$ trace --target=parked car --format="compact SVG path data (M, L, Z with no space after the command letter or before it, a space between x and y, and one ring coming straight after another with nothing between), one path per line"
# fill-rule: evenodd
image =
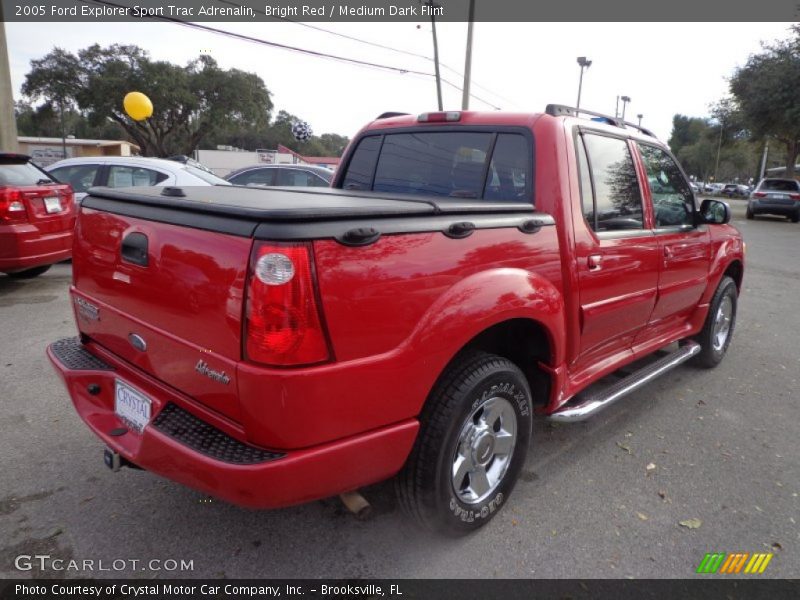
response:
M327 168L309 165L254 165L239 169L228 174L225 179L232 184L248 186L295 186L318 187L328 187L335 172Z
M719 193L724 196L731 198L746 198L750 195L750 190L748 186L740 184L726 184L720 191Z
M702 183L690 182L689 183L689 184L692 190L695 194L699 194L702 193L703 189Z
M717 194L723 189L726 184L722 183L707 183L704 187L704 192L707 194Z
M746 219L753 219L756 215L767 214L784 216L795 223L800 222L800 182L794 179L772 178L762 179L751 194L746 213Z
M27 155L12 153L0 153L0 271L16 278L32 278L44 273L53 264L70 258L75 220L74 197L70 186L57 183L48 174L33 163Z
M47 171L59 181L70 184L74 189L76 200L79 204L90 188L96 186L112 187L187 186L230 185L227 181L206 170L200 169L189 163L183 163L176 160L139 157L118 157L105 156L72 158L59 161L47 167Z
M379 118L360 131L347 150L330 189L307 190L243 187L184 189L186 196L164 196L149 187L136 194L98 188L86 199L78 221L71 295L80 336L52 343L47 354L67 387L78 414L107 447L103 458L112 469L135 465L236 504L264 508L285 506L346 492L395 476L400 506L425 527L464 535L491 520L506 503L529 453L534 414L564 423L584 420L686 360L707 368L720 364L731 342L744 269L743 243L724 201L705 199L699 206L679 165L665 144L637 129L576 117L574 109L551 105L541 114L442 112ZM621 371L642 358L648 364Z

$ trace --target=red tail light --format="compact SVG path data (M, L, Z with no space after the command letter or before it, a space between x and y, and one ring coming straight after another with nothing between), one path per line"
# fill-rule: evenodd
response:
M0 222L5 223L24 222L28 220L27 212L23 200L22 193L18 189L7 187L0 187Z
M312 364L329 360L330 354L317 303L310 246L304 243L268 244L256 244L251 257L247 299L245 355L250 361L277 366L294 366Z
M756 192L752 195L759 198L766 197L767 194L763 192Z
M800 200L800 194L794 193L796 194L790 194L790 198L794 200Z

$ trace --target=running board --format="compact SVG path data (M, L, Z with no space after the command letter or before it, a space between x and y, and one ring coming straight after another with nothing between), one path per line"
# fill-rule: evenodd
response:
M614 384L587 397L577 404L556 412L547 418L552 421L562 423L582 422L626 395L633 392L661 375L683 363L701 351L701 346L695 342L690 341L677 350L634 372Z

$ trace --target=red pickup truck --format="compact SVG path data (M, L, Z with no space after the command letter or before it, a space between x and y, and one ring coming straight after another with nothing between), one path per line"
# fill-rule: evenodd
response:
M528 452L533 415L569 422L583 419L686 360L711 368L723 358L731 340L743 274L744 246L724 201L706 200L699 206L684 174L665 146L644 130L610 117L581 118L573 108L550 105L543 114L452 112L382 116L365 127L351 142L330 189L181 188L121 190L95 189L82 203L76 231L72 296L80 337L57 341L47 350L81 417L106 445L107 464L137 466L233 503L253 507L278 507L338 494L395 476L400 505L424 526L458 535L488 522L506 502ZM625 365L634 371L605 385L608 376Z

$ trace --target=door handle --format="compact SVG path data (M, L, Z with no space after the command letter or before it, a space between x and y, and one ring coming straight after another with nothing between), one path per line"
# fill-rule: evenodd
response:
M669 246L664 246L664 255L665 259L671 259L673 256L673 249Z
M589 270L596 270L600 269L602 265L602 261L603 257L599 254L594 254L588 256L587 262Z

